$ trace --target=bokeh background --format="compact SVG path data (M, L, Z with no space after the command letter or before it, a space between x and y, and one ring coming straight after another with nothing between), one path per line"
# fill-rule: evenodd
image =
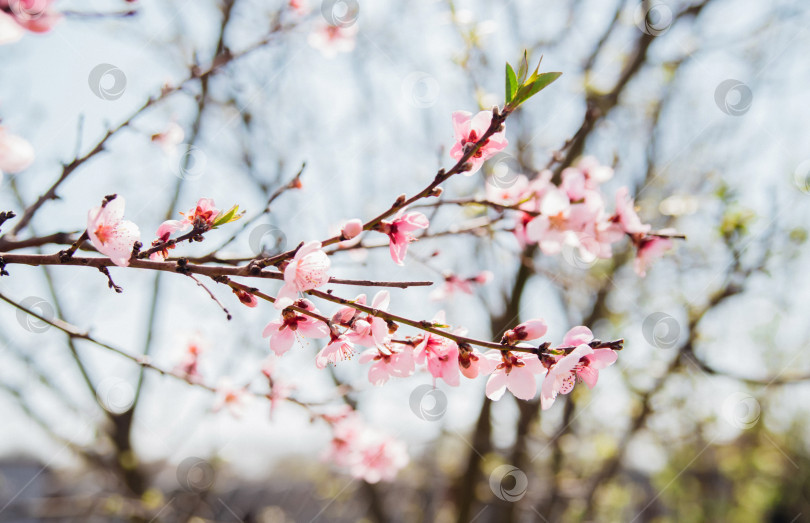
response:
M83 231L88 210L111 192L127 198L127 218L139 224L146 240L163 220L210 196L224 209L236 203L258 218L218 255L244 258L328 236L347 218L369 218L388 208L398 194L419 192L450 159L451 113L502 104L504 61L516 63L525 47L545 70L564 74L507 121L508 150L475 175L450 179L445 197L483 196L487 184L508 188L518 173L536 175L564 145L556 170L587 154L617 170L605 193L629 185L647 222L688 235L641 280L632 270L632 248L624 243L612 260L593 263L572 253L524 260L512 234L494 226L413 243L405 267L393 266L385 248L335 254L332 273L343 277L438 281L445 270L467 277L489 269L495 280L470 295L431 301L429 289L392 290L392 311L426 320L440 310L479 338L494 339L521 319L544 317L555 342L573 325L588 324L600 339L625 338L625 350L592 391L581 386L541 413L538 401L485 400L483 379L431 390L426 372L375 389L357 361L319 372L311 363L319 342L305 343L284 358L280 367L306 401L335 401L336 382L351 386L349 397L370 423L407 442L411 461L394 482L368 486L319 460L330 434L296 405L282 405L270 416L267 402L251 402L240 417L214 410L214 394L150 372L85 340L73 339L3 303L0 313L0 521L125 521L727 521L797 522L810 519L810 449L807 445L810 357L807 225L810 214L810 94L810 7L803 0L603 1L311 1L309 15L296 15L286 3L258 0L101 2L59 0L55 5L66 17L52 32L0 47L0 114L3 126L32 142L38 155L32 168L2 180L0 208L20 213L60 176L63 165L90 152L108 132L125 122L58 190L59 199L43 206L21 238ZM124 294L109 291L104 277L91 269L10 266L0 292L48 317L63 319L132 354L147 354L166 369L180 362L190 343L202 345L201 372L209 383L257 381L269 349L260 331L277 313L267 303L250 310L225 293L232 321L189 279L133 270L111 270ZM327 57L307 39L332 16L357 29L355 49ZM478 207L447 206L431 210L432 232L473 226L496 212ZM166 153L150 139L172 122L182 127L185 137L175 153ZM209 254L236 228L181 248L189 256ZM269 195L289 181L304 165L300 189L285 192L262 214ZM166 85L181 88L143 109ZM51 244L28 251L53 253L64 247ZM221 60L226 62L209 75L193 76ZM345 297L370 290L340 288Z

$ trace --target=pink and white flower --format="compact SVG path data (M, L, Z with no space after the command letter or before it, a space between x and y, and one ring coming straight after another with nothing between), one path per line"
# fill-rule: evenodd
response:
M352 318L350 331L346 333L348 337L353 343L367 347L383 346L386 342L389 332L389 328L387 323L383 318L369 314L362 316L362 310L360 315L354 315ZM385 290L377 292L372 302L371 307L378 310L387 311L390 301L390 293ZM365 301L365 296L361 294L364 305Z
M153 241L151 246L155 247L165 243L170 239L171 234L189 229L191 226L190 222L177 220L165 220L159 227L156 232L157 239ZM150 260L157 261L164 261L168 256L168 250L176 247L172 244L150 254Z
M297 334L307 338L324 338L329 336L329 329L325 322L297 312L293 309L285 308L281 313L280 318L269 322L263 331L262 336L266 338L269 337L270 347L279 357L290 349ZM309 300L301 299L294 303L298 307L319 314L319 312Z
M468 144L476 144L486 132L491 124L492 116L492 111L482 111L473 116L470 112L463 111L455 111L452 116L454 130L455 142L450 151L451 158L459 161L464 155ZM504 149L508 145L504 129L491 135L468 160L473 166L464 174L469 175L479 170L485 161Z
M329 280L328 270L331 262L325 252L321 250L322 244L316 241L305 244L297 251L293 259L289 262L284 270L284 284L278 293L275 308L282 309L292 304L298 293L313 289L326 284Z
M188 214L180 213L185 216L185 220L189 222L194 227L200 229L207 229L212 227L214 222L220 213L220 209L216 208L215 205L214 200L210 198L200 198L197 203L196 207L188 212Z
M673 246L672 239L655 236L647 236L637 242L637 253L634 262L634 271L641 277L645 277L647 268L656 259L660 257ZM667 229L660 232L669 232Z
M499 400L504 394L507 389L518 399L529 400L535 396L537 391L536 376L544 374L546 370L536 355L531 353L523 353L495 350L486 352L483 356L487 363L482 363L481 374L487 374L491 373L486 385L486 396L495 401Z
M448 385L455 386L459 386L459 349L457 344L453 341L444 337L430 333L426 333L420 342L415 348L416 362L420 364L426 364L427 369L434 378L434 381L438 379L443 379Z
M636 212L633 200L629 195L629 189L626 187L621 187L616 193L616 219L624 232L631 235L640 234L647 234L651 229L651 225L644 225Z
M91 209L88 213L87 230L91 243L100 252L110 258L112 262L119 266L128 266L134 243L140 240L140 232L138 226L131 221L123 220L125 201L123 197L118 196L102 206Z
M593 353L593 349L586 344L580 344L573 351L559 359L551 365L541 388L541 407L544 411L550 408L558 394L569 394L573 389L576 382L576 371L581 359Z
M413 353L413 349L407 346L403 346L396 349L390 346L386 346L386 352L379 348L372 348L360 354L359 361L362 364L373 362L369 369L368 376L369 380L373 385L378 386L382 385L388 381L391 377L407 377L414 373L415 365Z
M0 44L11 43L20 39L26 30L37 33L49 32L63 17L52 9L53 0L0 0Z
M316 366L320 369L324 369L329 363L336 365L337 363L351 359L356 353L354 345L345 334L336 334L332 331L330 342L316 355Z
M393 221L389 222L384 221L380 223L379 230L389 236L390 246L390 254L394 262L399 265L403 265L403 261L407 252L409 243L416 240L412 233L417 230L421 229L425 229L429 226L429 222L427 218L424 214L417 212L408 213L403 215L401 210Z
M383 435L367 431L359 452L359 458L351 468L350 472L355 478L360 479L372 484L382 481L390 481L394 479L399 471L408 464L409 460L405 443Z

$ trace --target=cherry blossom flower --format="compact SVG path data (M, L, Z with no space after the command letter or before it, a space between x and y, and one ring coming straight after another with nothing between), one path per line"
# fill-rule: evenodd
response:
M387 346L385 351L378 348L372 348L360 354L359 361L362 364L373 362L369 369L368 376L369 380L373 385L378 386L382 385L388 381L390 377L407 377L414 373L415 367L413 349L407 346L403 346L397 349Z
M442 379L450 386L459 386L459 348L455 342L447 338L431 333L425 333L415 349L416 362L420 364L426 364L428 370L435 380ZM443 323L443 314L439 313L433 322Z
M483 355L484 361L480 370L481 374L490 374L486 387L486 396L495 401L499 400L507 389L518 399L529 400L535 396L537 389L536 376L544 374L546 370L536 355L531 353L521 353L508 351L492 350Z
M465 155L465 147L469 144L477 143L486 132L491 124L492 116L492 111L482 111L473 116L470 112L463 111L455 111L452 116L456 144L450 150L451 157L456 160L460 160ZM464 174L468 176L479 170L485 161L504 149L508 145L504 130L491 135L468 161L472 164L472 168Z
M200 381L202 377L199 372L199 358L203 350L203 344L197 340L191 340L188 344L186 351L182 359L175 368L175 372L176 372L182 375L188 380L194 382Z
M157 239L152 242L152 247L155 247L165 243L169 240L171 235L175 232L182 231L189 229L191 226L190 222L177 220L166 220L161 224L156 232ZM168 256L168 250L176 248L174 244L166 246L162 249L154 252L150 254L150 259L154 261L164 261Z
M505 187L501 187L496 181L488 180L485 186L485 196L488 201L509 206L515 205L522 201L529 196L529 180L525 175L519 174L512 183Z
M214 200L209 198L200 198L197 203L196 207L188 212L188 214L180 213L185 216L185 220L189 222L192 226L198 229L207 229L212 227L215 220L220 214L220 209L216 208L215 205Z
M131 221L123 220L125 201L123 197L119 196L99 207L93 208L88 212L87 231L91 242L98 251L107 256L117 265L125 267L129 265L134 243L140 239L140 232L138 226Z
M559 359L551 365L541 388L541 406L544 411L550 408L558 394L568 394L574 387L576 380L576 369L579 364L581 359L593 353L593 349L586 344L580 344L573 351Z
M550 408L558 394L568 394L573 388L577 378L586 383L589 388L593 388L598 381L598 371L612 364L618 359L615 351L605 348L593 349L588 345L594 338L592 332L586 326L577 326L568 331L564 337L561 347L575 347L575 349L565 356L559 357L551 363L548 373L541 390L541 405L544 410Z
M354 50L356 43L356 38L358 31L358 26L355 24L345 27L323 23L316 27L309 35L307 39L310 46L320 51L325 58L332 58L339 53L347 53Z
M281 313L280 318L269 322L263 331L262 336L266 338L269 337L270 347L279 357L290 349L295 339L296 334L309 338L324 338L329 336L329 328L324 322L298 312L286 307ZM293 303L298 307L319 314L319 312L309 300L301 299Z
M177 156L177 146L181 144L185 137L185 133L182 127L174 121L171 121L164 130L151 136L151 141L160 147L167 156L172 157Z
M577 377L581 379L591 390L597 383L599 370L611 365L616 361L618 357L617 353L613 350L604 348L594 349L592 354L585 356L581 361L576 371Z
M405 257L409 243L416 240L412 232L419 229L425 229L429 226L429 222L426 216L422 213L416 212L404 214L400 211L392 222L382 221L378 229L389 236L390 246L390 254L394 262L399 265L403 265L403 261Z
M465 294L473 294L474 289L474 285L483 285L491 281L493 274L489 271L483 271L472 278L461 278L455 274L447 272L444 276L444 282L443 286L436 289L430 293L430 298L437 301L449 298L458 292Z
M364 316L360 315L353 315L351 323L351 330L347 333L347 337L354 343L360 345L368 347L380 346L384 345L389 334L389 328L387 322L382 318L368 314ZM390 301L390 293L385 290L377 292L372 302L371 307L378 310L387 311ZM363 303L365 303L365 296L361 294Z
M511 344L521 341L527 341L540 338L545 335L548 329L546 322L542 318L521 323L513 329L509 330L504 333L502 343Z
M223 378L216 388L216 399L213 408L213 412L219 412L223 408L227 408L232 415L237 418L243 416L248 405L249 399L246 388L242 387L235 387L228 378Z
M298 293L316 288L328 282L329 278L328 271L331 262L325 252L321 250L321 242L314 241L305 244L297 251L293 259L289 262L284 270L284 279L285 283L279 291L275 305L278 310L290 306Z
M14 174L22 171L30 166L33 162L35 158L35 154L34 149L30 143L21 137L6 132L4 128L0 125L0 180L4 172ZM2 36L2 18L0 18L0 39Z
M569 219L571 211L570 199L563 191L553 187L544 196L540 204L541 215L536 217L526 225L526 236L530 241L538 243L543 253L550 255L559 253L562 249L563 244L567 242L576 244L576 237L570 229Z
M404 443L389 437L367 431L365 440L361 444L359 460L351 467L350 472L355 478L360 479L372 484L382 481L390 481L394 479L399 471L409 463L409 457Z
M629 234L647 234L650 230L652 226L643 224L635 210L633 199L629 195L629 189L626 187L621 187L616 193L616 219L620 225L623 231Z
M648 236L638 241L638 248L634 264L634 271L641 277L646 277L646 271L652 261L662 256L664 252L670 249L673 244L671 239L654 236ZM668 229L660 232L670 232Z
M320 351L316 357L316 365L319 369L323 369L331 362L335 366L338 362L347 360L352 358L356 352L353 344L345 334L336 334L333 332L329 343Z

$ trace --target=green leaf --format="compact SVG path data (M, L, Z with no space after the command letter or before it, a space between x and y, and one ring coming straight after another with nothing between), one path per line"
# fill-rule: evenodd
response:
M527 100L532 96L546 87L556 80L563 73L559 72L549 72L538 75L533 79L531 79L521 86L512 101L515 106L519 105Z
M517 80L519 84L523 84L526 78L528 71L528 57L527 52L528 51L524 50L524 54L520 64L517 76Z
M506 66L506 78L505 103L509 103L513 98L517 90L517 80L516 75L511 65L507 61Z
M237 214L238 208L237 204L227 211L218 215L212 224L212 228L216 228L216 227L235 221L239 219L243 216L244 212Z

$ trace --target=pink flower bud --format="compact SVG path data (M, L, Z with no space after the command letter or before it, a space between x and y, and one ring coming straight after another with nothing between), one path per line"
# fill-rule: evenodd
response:
M353 219L346 222L342 228L341 232L344 238L348 240L354 238L360 234L363 230L363 223L358 219Z

